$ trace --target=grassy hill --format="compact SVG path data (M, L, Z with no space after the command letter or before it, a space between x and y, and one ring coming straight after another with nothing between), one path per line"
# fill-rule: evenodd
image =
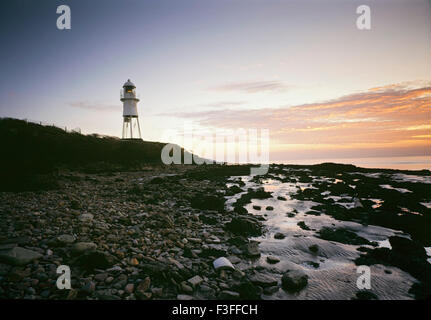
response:
M50 185L48 180L46 184L43 180L53 176L59 168L77 169L87 172L92 172L116 170L132 170L146 164L162 165L160 156L162 148L166 144L161 143L141 141L124 141L114 137L108 137L96 135L83 135L79 133L70 133L53 126L45 126L20 120L3 117L0 121L0 149L2 153L0 160L0 191L26 190L43 189L45 184Z

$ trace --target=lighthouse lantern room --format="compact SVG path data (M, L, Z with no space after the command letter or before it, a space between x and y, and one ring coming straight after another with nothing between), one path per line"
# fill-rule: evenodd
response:
M138 104L139 100L136 95L136 86L129 80L123 85L123 89L121 91L121 99L120 99L123 103L123 124L122 139L128 140L133 139L142 139L138 117L137 102Z

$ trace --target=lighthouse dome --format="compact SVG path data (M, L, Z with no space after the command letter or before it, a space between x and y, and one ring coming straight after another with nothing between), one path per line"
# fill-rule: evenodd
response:
M136 88L136 87L133 82L130 81L130 79L126 80L128 81L122 86L125 87L131 87Z

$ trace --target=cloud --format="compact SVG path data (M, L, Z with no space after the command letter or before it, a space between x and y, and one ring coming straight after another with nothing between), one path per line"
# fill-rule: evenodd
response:
M304 148L314 149L318 146L322 146L336 150L342 149L353 149L360 155L362 150L372 148L376 150L380 149L405 150L410 148L431 154L431 142L429 138L431 131L431 83L424 87L414 86L410 83L385 86L343 96L329 101L277 108L264 107L259 109L237 110L232 110L225 108L217 110L207 110L199 112L183 112L175 116L193 120L202 126L233 129L242 128L270 128L271 144L280 145L300 145Z
M74 108L86 109L87 110L97 111L106 112L121 111L121 106L117 105L109 105L98 103L93 103L86 101L81 101L77 102L73 102L67 104Z
M421 124L419 125L411 126L403 128L400 129L402 130L412 131L417 130L424 130L431 129L431 124Z
M208 108L222 108L226 107L242 105L246 103L245 101L221 101L217 102L204 104L202 104L197 107Z
M230 83L210 88L211 90L222 91L233 91L245 93L254 93L272 91L285 91L289 89L289 87L281 82L277 81L254 81L252 82L244 82Z
M246 104L246 101L219 101L217 102L200 104L198 105L182 107L181 110L201 110L203 109L210 112L212 108L214 111L223 110L227 108L239 106ZM178 107L174 107L171 111L167 112L155 113L152 115L160 117L177 117L177 113ZM196 114L195 111L189 111L187 112L182 112L180 117L186 118L187 117L193 117L194 114ZM203 112L201 111L197 111L198 113Z

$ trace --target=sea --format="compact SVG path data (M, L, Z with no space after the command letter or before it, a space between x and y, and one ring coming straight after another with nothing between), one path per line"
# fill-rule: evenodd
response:
M281 161L274 161L275 163L309 165L318 164L326 162L330 162L344 164L352 164L359 167L368 168L390 169L409 170L431 170L431 156L404 156L400 157L378 157L356 158L318 159L310 159L298 160L294 159L290 160L288 159Z

